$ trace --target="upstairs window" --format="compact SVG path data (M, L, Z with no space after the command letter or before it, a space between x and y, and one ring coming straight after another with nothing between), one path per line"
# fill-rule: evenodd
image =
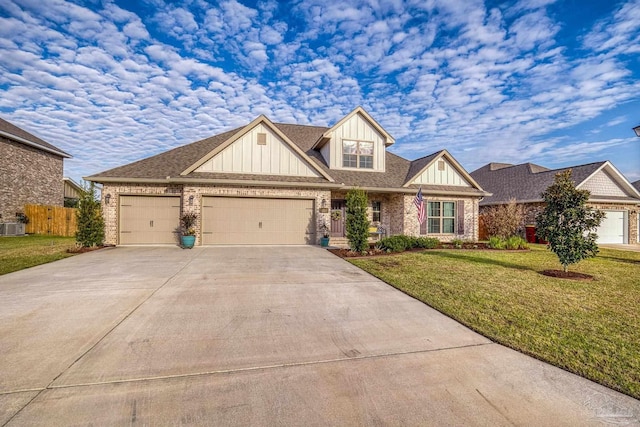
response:
M343 167L348 168L352 168L373 169L373 142L348 140L343 140Z

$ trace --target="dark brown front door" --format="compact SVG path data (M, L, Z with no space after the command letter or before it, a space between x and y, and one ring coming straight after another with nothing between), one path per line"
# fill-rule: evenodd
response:
M331 237L341 237L345 236L345 224L346 204L345 200L331 200Z

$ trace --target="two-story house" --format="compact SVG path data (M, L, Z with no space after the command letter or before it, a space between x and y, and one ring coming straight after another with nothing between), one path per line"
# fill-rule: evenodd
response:
M478 236L478 201L487 194L447 151L443 150L411 162L388 151L394 140L364 109L358 107L330 128L314 126L274 123L262 115L247 125L123 166L85 178L103 184L102 197L107 243L123 245L148 244L174 244L178 243L179 215L184 212L198 213L197 242L201 245L269 244L318 244L322 225L329 227L334 238L342 238L345 233L345 195L350 188L361 188L368 193L370 221L384 229L387 235L402 234L434 236L443 241L456 238L476 240ZM427 215L423 223L419 224L413 200L420 187L422 191Z

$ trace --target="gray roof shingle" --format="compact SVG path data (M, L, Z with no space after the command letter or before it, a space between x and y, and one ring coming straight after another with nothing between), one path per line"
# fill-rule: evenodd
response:
M181 173L230 138L242 128L239 128L170 150L163 153L87 177L87 179L99 182L104 178L116 178L120 180L132 179L163 180L169 177L196 181L221 180L246 181L249 185L252 181L266 181L291 182L354 186L366 188L399 189L434 157L440 152L416 160L412 162L390 152L386 152L386 172L378 172L340 170L330 169L320 152L312 148L315 144L329 128L323 127L276 123L273 124L304 152L313 161L316 166L334 179L334 184L323 177L306 177L271 175L192 172L180 178ZM479 196L485 194L474 188L452 187L451 191ZM431 189L442 192L445 187L423 185L423 191L427 192Z
M572 169L572 180L578 185L584 181L607 162L598 162L564 168L552 170L535 164L529 163L514 165L495 163L490 163L470 173L472 177L482 188L493 194L481 201L480 205L486 205L508 203L512 198L517 201L528 202L542 201L541 194L552 184L557 173Z
M36 136L5 120L0 117L0 131L11 135L28 141L32 143L45 149L46 151L58 153L61 157L71 157L69 154ZM19 141L13 138L9 138L17 142L22 143L22 141Z

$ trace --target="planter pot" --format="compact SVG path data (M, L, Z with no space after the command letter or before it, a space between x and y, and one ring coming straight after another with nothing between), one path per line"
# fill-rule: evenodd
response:
M181 236L181 246L184 248L189 248L189 249L194 247L195 241L196 236L192 235L189 235L185 236Z
M328 237L321 237L321 247L328 247L330 238Z

